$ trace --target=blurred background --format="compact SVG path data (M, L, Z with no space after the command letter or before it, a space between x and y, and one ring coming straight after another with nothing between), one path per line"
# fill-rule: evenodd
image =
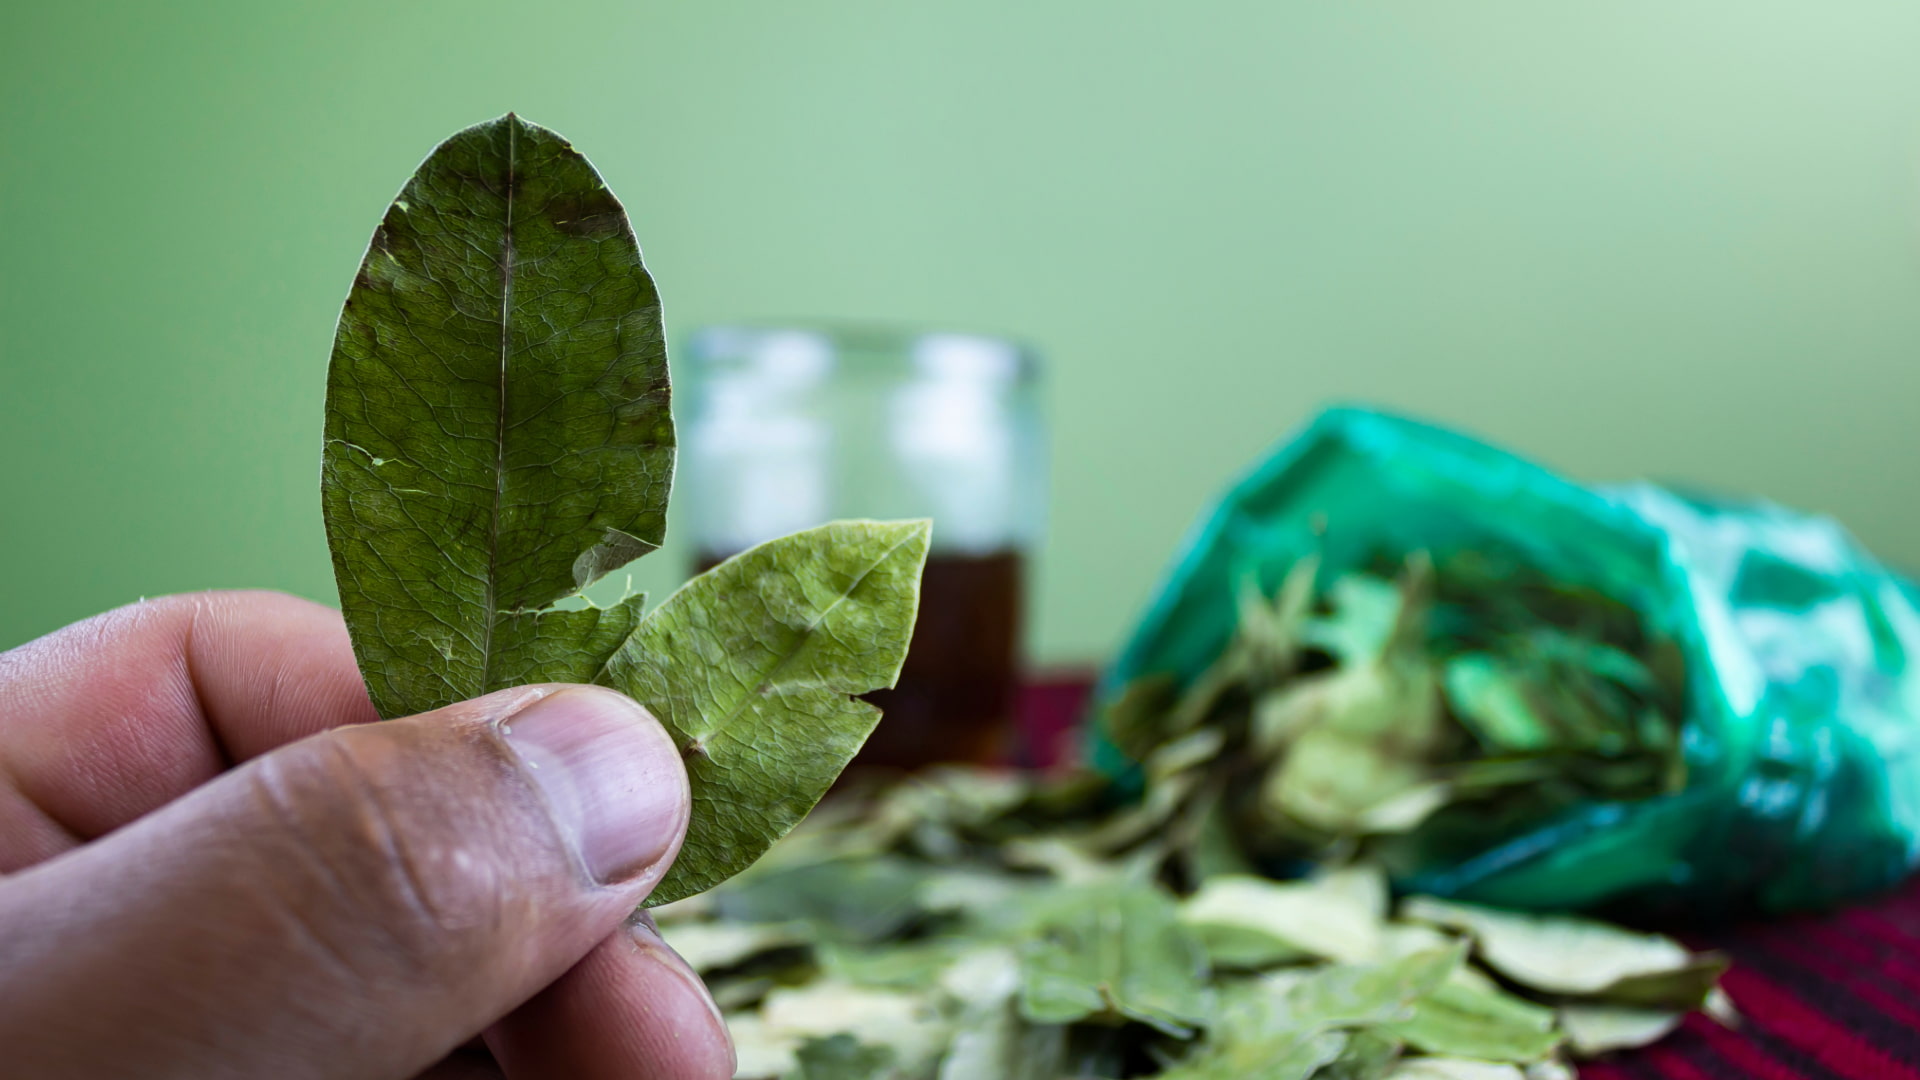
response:
M267 586L333 601L317 493L322 397L333 323L373 225L420 158L453 130L511 109L574 138L625 202L664 297L675 343L700 324L745 319L858 319L1004 333L1040 351L1052 445L1050 525L1033 574L1031 652L1045 666L1098 660L1119 640L1191 517L1230 475L1328 399L1368 399L1471 430L1585 479L1651 476L1770 497L1836 515L1886 558L1920 561L1920 6L1904 2L1330 4L1234 0L1155 4L1070 0L736 2L111 3L70 0L0 8L0 649L138 596L215 586ZM635 585L662 592L683 577L692 554L683 535L635 568Z

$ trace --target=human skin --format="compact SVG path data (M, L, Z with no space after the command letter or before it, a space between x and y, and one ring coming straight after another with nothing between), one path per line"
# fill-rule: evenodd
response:
M641 706L606 688L548 685L502 691L419 716L376 723L338 613L283 594L223 591L147 600L73 625L0 656L0 1054L9 1077L521 1078L715 1080L733 1074L733 1051L712 998L635 909L672 864L688 823L687 779L671 737Z

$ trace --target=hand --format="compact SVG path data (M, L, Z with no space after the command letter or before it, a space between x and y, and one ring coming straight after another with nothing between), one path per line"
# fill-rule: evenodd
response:
M522 1078L708 1080L732 1076L732 1050L717 1010L696 976L633 911L672 864L689 819L687 778L669 734L640 706L607 689L550 685L502 691L419 716L376 724L339 615L316 604L272 593L209 593L147 601L87 620L0 656L0 1060L8 1077Z

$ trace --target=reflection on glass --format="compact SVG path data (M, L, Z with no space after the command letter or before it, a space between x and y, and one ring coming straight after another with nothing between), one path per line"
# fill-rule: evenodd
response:
M1039 539L1045 498L1043 446L1035 358L1019 346L997 338L953 333L915 333L864 327L724 327L700 330L687 348L692 398L681 476L701 569L765 539L841 517L932 517L933 542L911 651L898 689L872 696L888 713L858 764L910 767L938 761L992 761L1006 756L1020 644L1027 557Z

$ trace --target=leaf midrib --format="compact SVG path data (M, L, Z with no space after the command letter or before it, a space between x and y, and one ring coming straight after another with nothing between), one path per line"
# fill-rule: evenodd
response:
M513 209L517 144L517 118L510 112L505 119L508 139L506 170L504 222L501 257L502 292L500 310L500 332L495 451L495 487L488 537L488 566L485 582L485 625L482 644L482 667L480 691L484 693L493 688L493 640L499 617L497 602L497 580L499 572L499 541L506 482L506 449L508 373L510 338L509 323L513 290Z

